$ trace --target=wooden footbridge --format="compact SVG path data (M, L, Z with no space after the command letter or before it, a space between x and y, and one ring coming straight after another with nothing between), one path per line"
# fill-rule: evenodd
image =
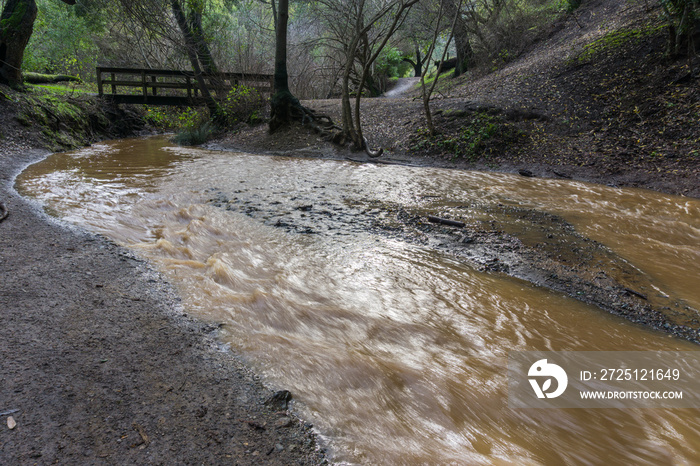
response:
M194 72L174 70L144 69L104 67L97 67L98 95L115 103L159 105L196 106L204 104ZM217 86L229 90L235 86L244 85L256 89L263 94L271 94L274 87L272 75L252 73L220 73L216 75L202 74L212 93Z

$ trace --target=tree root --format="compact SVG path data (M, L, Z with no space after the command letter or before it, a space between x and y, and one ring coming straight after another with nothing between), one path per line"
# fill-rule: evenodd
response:
M337 126L329 116L325 115L319 115L313 110L302 107L305 111L309 119L312 129L319 134L326 140L340 146L344 147L356 140L356 133L343 131L341 127ZM367 155L372 158L376 158L381 156L383 152L382 148L375 150L371 150L367 140L363 135L362 140L362 146L356 149L364 150Z
M367 139L363 136L363 147L367 155L371 158L376 158L380 157L383 153L383 148L380 148L376 150L371 150L368 143Z
M0 202L0 222L4 221L8 216L9 215L9 211L5 204L2 202Z
M383 154L383 149L371 150L368 142L366 138L362 136L362 143L360 147L356 144L357 136L356 132L349 132L345 131L335 123L330 116L318 113L314 110L303 106L297 99L293 99L289 104L284 115L275 115L273 110L273 116L270 123L270 131L271 133L289 121L296 121L301 122L302 126L307 125L325 140L339 146L344 147L351 143L355 145L355 149L360 150L364 150L369 157L374 158L379 157Z

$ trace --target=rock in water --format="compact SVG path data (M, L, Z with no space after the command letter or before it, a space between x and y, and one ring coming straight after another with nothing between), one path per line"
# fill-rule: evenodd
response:
M289 401L292 399L292 394L287 390L280 390L275 393L269 398L265 401L265 405L269 406L275 409L282 410L287 410Z

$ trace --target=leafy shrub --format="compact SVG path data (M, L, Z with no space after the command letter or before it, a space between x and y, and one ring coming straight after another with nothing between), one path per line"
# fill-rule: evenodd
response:
M176 120L176 113L167 111L167 107L145 106L144 120L151 126L160 130L170 130L177 127Z
M375 72L380 76L384 76L388 78L395 78L404 77L412 67L408 62L403 61L404 55L397 47L387 46L382 51L378 57L375 66Z
M225 113L227 122L230 126L240 122L252 124L258 124L261 120L261 115L266 105L266 100L257 89L241 85L239 86L234 86L221 104L222 109Z
M179 145L190 146L203 144L209 140L216 129L212 122L207 121L199 125L180 130L173 138L173 142Z
M211 138L216 129L215 125L212 123L206 110L202 108L192 108L188 107L177 115L177 126L178 130L176 134L173 138L173 142L179 145L197 145L202 144Z

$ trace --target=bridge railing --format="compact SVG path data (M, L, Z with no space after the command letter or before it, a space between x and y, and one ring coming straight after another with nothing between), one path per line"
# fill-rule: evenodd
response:
M97 76L98 92L101 97L108 97L119 103L138 103L160 105L185 105L202 103L197 80L194 73L190 71L155 69L104 67L97 67ZM212 91L221 88L228 90L235 86L245 85L256 89L263 94L271 94L274 88L273 75L254 73L220 73L215 75L203 74L205 80Z

